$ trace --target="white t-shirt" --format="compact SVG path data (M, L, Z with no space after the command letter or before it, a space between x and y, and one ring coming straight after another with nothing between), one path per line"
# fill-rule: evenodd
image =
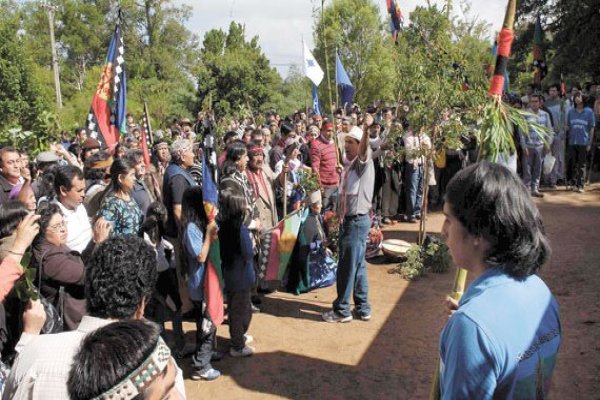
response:
M67 225L68 233L67 241L66 245L71 249L82 253L92 238L92 229L90 221L85 208L83 204L81 204L74 210L68 209L55 199L55 203L58 204L64 216L65 221Z

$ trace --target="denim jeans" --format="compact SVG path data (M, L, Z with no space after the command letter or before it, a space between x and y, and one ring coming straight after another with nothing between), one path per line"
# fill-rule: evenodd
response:
M365 259L366 245L369 230L371 226L371 220L369 215L345 217L340 231L339 244L339 258L337 276L337 297L333 304L333 310L340 315L345 317L351 315L350 300L352 293L356 312L361 316L371 315L371 307L368 301L368 293L367 270Z
M197 301L193 301L194 309L193 309L196 325L196 350L194 355L192 358L192 366L196 369L202 371L212 368L210 362L216 342L216 335L217 329L210 319L205 303Z
M422 191L423 171L423 166L415 166L411 163L406 163L405 171L406 193L406 213L407 217L415 217L421 214Z
M542 163L544 147L542 145L537 147L527 147L528 154L524 157L522 166L523 170L523 181L527 189L533 193L538 191L542 170Z

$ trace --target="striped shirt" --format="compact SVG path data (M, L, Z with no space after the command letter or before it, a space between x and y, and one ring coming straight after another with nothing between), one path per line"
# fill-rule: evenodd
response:
M320 183L322 187L337 187L339 183L339 175L336 169L337 161L336 147L333 141L328 141L322 136L312 141L310 153L311 165L313 171L319 175Z

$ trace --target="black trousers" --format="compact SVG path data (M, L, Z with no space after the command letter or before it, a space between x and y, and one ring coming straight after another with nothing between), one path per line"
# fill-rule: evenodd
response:
M240 291L227 292L229 316L229 328L231 340L231 346L234 350L241 351L245 346L245 340L244 335L248 329L252 318L251 297L251 288Z
M584 185L586 169L587 146L583 145L569 145L569 154L571 161L572 171L571 175L575 186L582 188Z

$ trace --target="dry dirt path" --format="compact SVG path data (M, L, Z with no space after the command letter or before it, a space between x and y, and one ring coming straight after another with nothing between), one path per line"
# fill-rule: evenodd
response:
M249 332L255 339L256 355L246 359L225 358L213 365L223 372L223 376L214 382L197 382L185 379L188 399L369 399L374 398L427 399L436 362L438 336L446 320L440 302L452 285L453 273L427 275L419 281L410 283L388 273L393 264L369 264L369 290L374 316L370 322L355 320L346 324L328 324L321 321L320 312L328 310L335 295L335 288L327 288L299 296L278 292L265 297L261 313L254 315ZM563 341L553 381L552 399L600 399L600 235L600 185L594 185L584 194L559 191L548 193L545 198L536 201L543 215L553 249L552 259L540 273L557 297L561 310ZM385 229L385 237L414 240L416 225L402 223ZM431 214L428 221L430 230L439 233L443 216L438 212ZM218 329L219 346L223 348L229 344L227 325ZM194 342L194 326L186 322L187 340ZM189 373L189 360L181 360L185 376Z

